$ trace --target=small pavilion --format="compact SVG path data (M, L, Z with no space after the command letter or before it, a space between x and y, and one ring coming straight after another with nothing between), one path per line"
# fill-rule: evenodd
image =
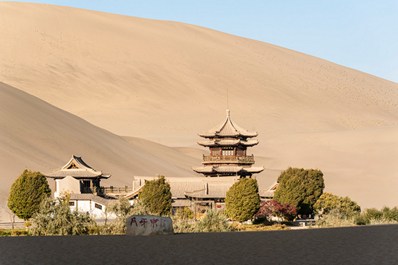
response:
M85 163L81 157L73 155L71 159L62 167L50 173L44 174L47 178L51 178L55 180L55 184L54 199L68 194L69 198L69 205L72 211L86 212L97 218L102 218L106 212L105 210L111 200L106 198L100 185L100 181L103 179L108 179L110 175L94 169L86 163Z
M72 157L63 167L45 175L46 177L54 179L56 184L56 189L54 193L54 197L56 198L66 192L70 193L79 194L96 194L100 195L100 183L101 179L108 179L111 175L102 173L102 171L98 171L94 169L90 166L84 162L82 158L74 155Z

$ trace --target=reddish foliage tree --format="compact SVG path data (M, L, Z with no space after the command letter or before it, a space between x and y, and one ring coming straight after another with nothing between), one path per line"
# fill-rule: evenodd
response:
M268 201L261 202L260 207L258 211L255 215L256 218L260 219L264 218L270 221L272 217L277 217L281 218L286 221L292 221L295 217L297 214L297 208L289 204L284 204L280 203L275 200L270 200Z

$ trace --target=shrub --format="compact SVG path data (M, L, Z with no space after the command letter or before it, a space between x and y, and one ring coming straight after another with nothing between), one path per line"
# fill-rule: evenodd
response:
M227 216L236 221L242 222L251 219L257 211L260 205L260 198L258 192L258 187L256 179L247 178L243 178L233 184L227 192L225 201L226 205L226 212Z
M159 176L159 178L151 181L147 181L144 186L139 196L139 200L142 205L149 214L160 215L170 215L172 204L172 197L169 183L167 183L164 176Z
M41 202L51 194L51 191L48 184L46 177L39 172L35 172L27 170L24 170L22 174L18 177L12 185L10 190L10 194L8 200L8 206L10 210L14 213L20 218L26 220L32 217L39 209Z
M356 219L356 223L359 225L372 224L387 224L398 223L398 208L396 207L393 208L385 207L380 210L378 210L374 208L367 209Z
M209 209L199 222L197 222L195 231L198 232L222 232L231 231L232 229L228 224L226 216L222 213L218 211L210 210Z
M32 218L32 227L31 231L33 235L81 235L88 234L90 226L94 223L88 214L82 214L76 211L72 213L69 206L69 197L64 197L62 198L58 198L56 202L48 198L43 201L38 211Z
M179 208L177 209L172 217L173 223L173 228L175 233L190 233L195 232L196 221L194 219L194 214L193 212L190 208L186 207L182 207L184 208Z
M336 209L333 209L326 214L324 214L321 218L316 221L317 226L330 227L331 227L352 226L356 224L356 220L357 220L355 216L350 216L342 215L340 211Z
M188 207L182 207L184 208L179 208L175 211L174 216L180 219L192 219L194 218L194 214L192 210Z
M276 217L280 218L284 221L292 221L295 217L297 213L297 211L295 207L288 204L282 204L274 200L271 200L267 201L261 202L260 207L258 211L255 215L255 217L261 220L261 219L265 219L266 221L271 222L272 221L272 217Z
M330 193L323 193L314 205L314 208L318 213L321 218L323 215L327 214L333 210L335 211L335 214L339 214L342 218L347 218L358 215L360 213L361 209L359 205L348 197L342 197L334 195Z
M108 205L107 212L108 211L115 214L116 215L116 219L106 223L104 226L100 227L98 233L103 234L125 234L126 230L126 220L129 215L133 214L133 209L130 204L127 198L120 198L120 199Z
M313 206L321 195L323 194L324 184L323 174L320 170L310 169L289 168L281 173L278 179L278 186L275 192L274 197L275 200L283 204L287 203L297 208L299 214L313 214Z

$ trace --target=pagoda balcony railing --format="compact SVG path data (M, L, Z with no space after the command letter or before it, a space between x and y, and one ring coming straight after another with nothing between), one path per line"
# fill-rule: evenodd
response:
M111 186L109 187L102 187L100 188L101 192L101 194L105 195L109 194L113 194L120 195L126 194L133 191L133 188L128 186L121 187L117 187Z
M251 164L255 163L254 159L254 155L245 156L227 155L229 156L215 155L203 155L203 163L209 164L210 163L234 163Z

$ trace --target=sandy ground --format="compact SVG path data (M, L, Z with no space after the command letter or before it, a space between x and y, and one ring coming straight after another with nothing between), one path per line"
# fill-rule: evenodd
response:
M398 225L345 228L321 229L294 231L287 231L232 233L210 233L144 237L112 236L29 237L11 238L0 238L0 261L1 265L54 264L60 265L67 264L169 264L306 264L311 265L328 264L364 265L369 264L398 264L398 244L396 239L398 235Z
M196 159L186 150L171 149L139 138L143 138L169 146L196 148L197 133L211 128L224 119L228 100L232 119L245 129L258 131L260 144L250 150L259 158L257 163L271 170L280 171L290 166L322 169L324 173L328 191L355 199L363 208L398 205L398 84L307 55L265 43L230 35L212 30L182 23L144 19L48 5L13 3L0 3L0 80L45 101L1 86L0 157L2 192L25 167L37 170L45 170L63 165L72 154L82 155L93 167L112 173L114 184L129 183L132 175L156 173L177 176L191 174L191 167L200 163L200 157ZM271 184L278 176L259 175ZM47 105L44 101L75 115L71 115ZM130 141L116 135L136 137Z

